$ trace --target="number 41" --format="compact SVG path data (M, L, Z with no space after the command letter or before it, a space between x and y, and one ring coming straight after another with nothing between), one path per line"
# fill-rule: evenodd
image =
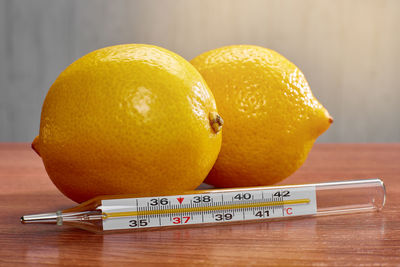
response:
M261 211L259 211L254 215L261 218L265 216L264 215L265 213L266 218L267 217L271 216L269 214L269 210L265 210L263 214L263 212Z

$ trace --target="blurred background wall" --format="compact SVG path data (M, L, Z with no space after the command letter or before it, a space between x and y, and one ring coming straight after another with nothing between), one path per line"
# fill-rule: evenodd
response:
M176 52L189 59L207 50L230 44L255 44L276 50L288 58L302 69L310 84L313 92L336 120L331 128L319 138L319 142L400 142L400 136L400 0L309 0L305 1L273 0L188 0L129 1L119 0L108 1L91 0L0 0L0 142L29 142L38 134L41 106L48 89L61 71L76 59L93 50L106 46L124 43L148 43L158 45Z

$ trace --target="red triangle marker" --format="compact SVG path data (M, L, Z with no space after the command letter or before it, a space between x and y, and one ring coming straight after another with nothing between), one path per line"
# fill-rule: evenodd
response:
M185 198L180 197L176 199L178 200L181 205L182 203L184 199Z

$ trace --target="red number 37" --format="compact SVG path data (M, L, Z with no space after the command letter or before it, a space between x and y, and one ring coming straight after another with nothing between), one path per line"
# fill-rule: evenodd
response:
M173 224L181 224L183 221L183 224L185 224L190 220L190 216L186 216L182 217L182 219L181 221L181 217L174 217L173 220Z

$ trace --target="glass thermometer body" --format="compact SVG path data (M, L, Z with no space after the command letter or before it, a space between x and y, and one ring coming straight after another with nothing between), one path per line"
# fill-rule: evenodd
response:
M158 229L167 227L205 225L235 222L254 221L261 221L271 219L283 219L292 217L324 215L350 213L366 211L377 211L383 208L385 201L385 188L383 182L379 179L364 179L347 181L297 185L203 190L190 191L185 193L156 196L122 195L116 196L102 196L94 198L74 208L54 213L21 216L21 223L55 223L59 225L70 225L96 232L126 230Z

